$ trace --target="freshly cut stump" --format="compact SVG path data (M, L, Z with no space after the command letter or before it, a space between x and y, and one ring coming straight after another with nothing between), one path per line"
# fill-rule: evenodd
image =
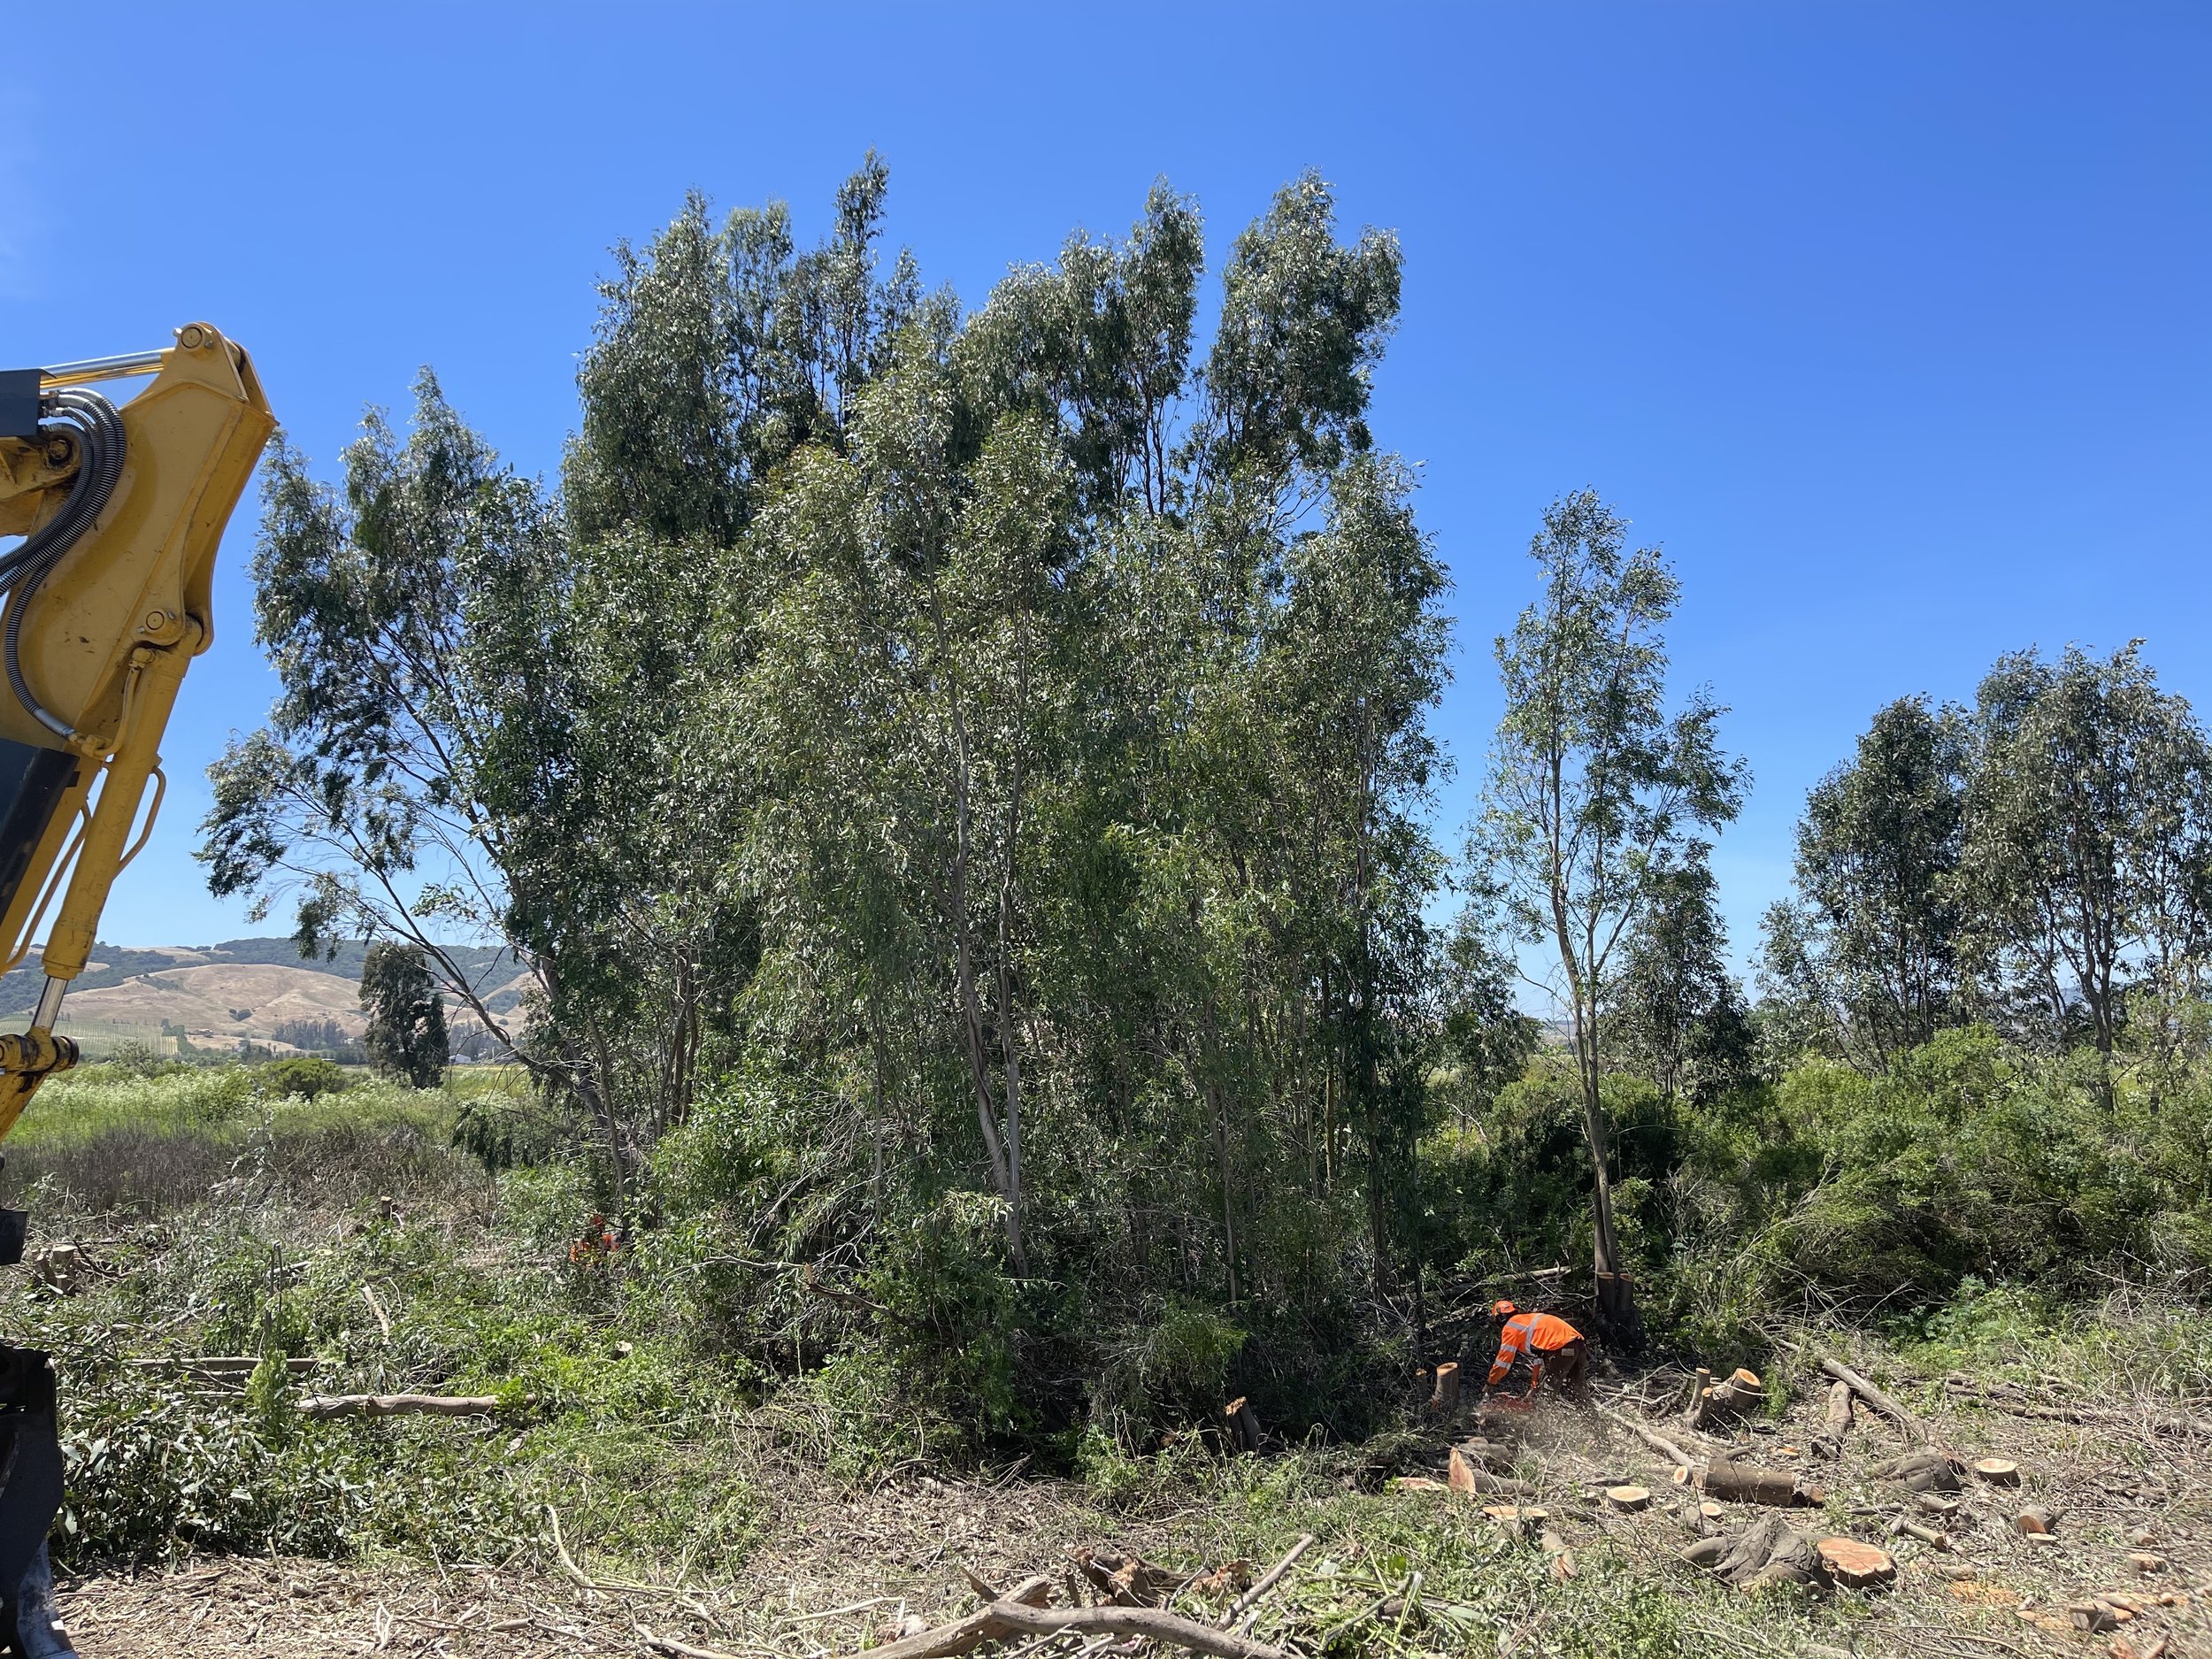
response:
M1844 1535L1820 1539L1817 1548L1826 1568L1838 1583L1852 1588L1873 1588L1891 1583L1896 1575L1894 1559L1880 1548Z
M1607 1499L1617 1508L1626 1512L1640 1511L1649 1506L1653 1495L1647 1487L1635 1485L1620 1485L1608 1487L1606 1493Z
M2038 1509L2024 1509L2016 1515L2015 1522L2016 1532L2024 1536L2051 1535L2053 1530L2052 1518L2047 1511Z
M1718 1502L1707 1501L1699 1504L1699 1514L1707 1520L1717 1521L1723 1518L1726 1513L1725 1507Z
M1393 1479L1389 1484L1392 1490L1402 1492L1432 1493L1448 1491L1445 1483L1427 1477L1417 1476L1400 1476Z
M1972 1466L1975 1473L1983 1480L1993 1486L2017 1486L2020 1483L2019 1466L2014 1460L1999 1457L1985 1457L1975 1461Z
M1449 1452L1448 1482L1450 1491L1471 1496L1477 1490L1474 1469L1462 1451L1456 1447Z

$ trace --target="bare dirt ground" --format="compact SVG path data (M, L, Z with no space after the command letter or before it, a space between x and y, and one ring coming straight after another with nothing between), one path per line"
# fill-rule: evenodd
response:
M265 1655L376 1655L721 1654L815 1659L883 1641L909 1614L937 1624L978 1605L961 1569L1002 1585L1032 1571L1064 1576L1071 1548L1110 1545L1187 1570L1226 1559L1235 1539L1302 1528L1318 1535L1257 1635L1313 1652L1320 1628L1301 1626L1299 1577L1356 1563L1375 1535L1394 1530L1514 1554L1477 1502L1431 1492L1368 1494L1384 1471L1340 1475L1344 1493L1287 1499L1274 1515L1200 1490L1148 1500L1138 1513L1103 1514L1083 1488L1052 1481L961 1484L914 1476L850 1496L789 1467L764 1482L762 1541L731 1574L694 1573L687 1588L590 1589L544 1569L554 1552L503 1563L346 1564L290 1560L198 1559L165 1572L86 1578L64 1585L63 1616L85 1659L166 1659L180 1653ZM1838 1460L1816 1455L1820 1395L1809 1386L1789 1418L1699 1437L1663 1415L1647 1420L1698 1456L1729 1450L1824 1486L1826 1505L1786 1512L1803 1531L1879 1541L1899 1558L1897 1583L1878 1593L1732 1592L1678 1558L1696 1533L1696 1495L1673 1485L1663 1459L1609 1421L1560 1405L1521 1420L1522 1461L1578 1563L1576 1581L1547 1591L1564 1617L1640 1583L1681 1599L1701 1654L1839 1655L2110 1655L2115 1659L2212 1656L2205 1592L2212 1574L2212 1439L2175 1431L2175 1404L2094 1404L2099 1421L2072 1424L1988 1409L1923 1386L1913 1409L1932 1442L1966 1459L2000 1454L2021 1464L2018 1488L1965 1479L1947 1517L1873 1471L1909 1444L1893 1426L1863 1409ZM1518 1625L1506 1614L1487 1632L1436 1623L1429 1639L1378 1629L1371 1646L1340 1621L1335 1652L1540 1652L1562 1648L1543 1636L1542 1614ZM1598 1487L1626 1478L1652 1486L1659 1500L1641 1514L1617 1513ZM2053 1542L2031 1542L2014 1522L2029 1507L2050 1513ZM1730 1505L1719 1526L1737 1532L1767 1511ZM1901 1518L1941 1532L1939 1546L1893 1533ZM1453 1431L1440 1431L1424 1455L1440 1476ZM1465 1580L1426 1594L1469 1600ZM1618 1394L1616 1407L1635 1416L1636 1394Z
M2017 1490L1965 1479L1954 1516L1939 1517L1873 1471L1906 1445L1890 1425L1863 1413L1836 1463L1807 1454L1818 1414L1809 1400L1788 1421L1743 1431L1733 1447L1770 1467L1799 1467L1831 1494L1824 1511L1789 1511L1801 1529L1881 1541L1899 1556L1898 1583L1882 1594L1733 1593L1680 1562L1695 1503L1670 1484L1662 1460L1612 1425L1555 1406L1527 1421L1522 1473L1533 1473L1580 1566L1571 1596L1608 1595L1632 1581L1659 1585L1698 1610L1702 1650L1747 1655L2113 1655L2113 1659L2183 1659L2212 1653L2205 1594L2212 1563L2212 1508L2205 1495L2212 1443L2128 1423L2062 1424L1948 1404L1926 1411L1928 1433L1962 1456L2004 1455L2023 1465ZM1004 1585L1026 1573L1060 1573L1077 1544L1108 1544L1186 1568L1225 1558L1238 1525L1194 1493L1187 1506L1140 1516L1102 1516L1082 1489L1056 1481L964 1485L913 1477L850 1499L793 1477L773 1485L764 1541L728 1578L700 1574L687 1591L589 1591L530 1562L434 1566L197 1559L166 1572L84 1578L65 1586L65 1624L87 1659L167 1659L172 1655L483 1655L709 1653L818 1659L884 1640L908 1614L936 1624L977 1606L961 1568ZM1386 1508L1404 1504L1436 1536L1495 1527L1475 1503L1434 1493L1300 1501L1276 1519L1322 1538L1301 1566L1353 1561ZM1592 1485L1622 1477L1654 1485L1660 1502L1634 1517L1614 1512ZM1545 1650L1502 1627L1483 1642L1436 1640L1436 1650ZM2053 1515L2053 1542L2035 1544L2016 1529L2016 1515L2032 1506ZM1888 1535L1896 1517L1939 1524L1942 1548ZM1737 1531L1764 1511L1730 1506L1723 1531ZM1260 1634L1305 1647L1294 1623ZM1678 1440L1695 1440L1677 1423L1654 1422ZM1710 1435L1686 1450L1724 1449ZM1437 1433L1438 1474L1450 1433Z

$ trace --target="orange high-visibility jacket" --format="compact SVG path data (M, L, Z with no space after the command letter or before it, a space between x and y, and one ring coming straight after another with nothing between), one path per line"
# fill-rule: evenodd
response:
M1517 1358L1525 1354L1537 1367L1540 1379L1542 1357L1581 1339L1583 1334L1565 1320L1540 1311L1518 1314L1508 1320L1502 1330L1500 1348L1489 1371L1488 1383L1494 1387L1506 1378Z

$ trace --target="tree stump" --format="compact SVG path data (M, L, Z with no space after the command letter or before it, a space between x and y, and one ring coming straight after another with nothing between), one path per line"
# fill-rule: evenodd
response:
M1993 1486L2016 1486L2020 1484L2019 1465L2013 1460L1993 1456L1976 1460L1972 1466L1975 1473L1984 1481Z
M1448 1418L1455 1413L1459 1403L1461 1383L1461 1369L1456 1362L1446 1361L1436 1366L1430 1410L1436 1416Z
M1764 1386L1758 1375L1744 1368L1739 1368L1727 1378L1705 1391L1703 1418L1740 1415L1764 1402Z
M1262 1430L1259 1419L1248 1405L1247 1398L1240 1396L1224 1406L1224 1417L1228 1423L1232 1440L1240 1450L1256 1453L1261 1449Z
M2038 1508L2026 1508L2018 1512L2015 1518L2015 1531L2024 1536L2051 1536L2054 1531L2053 1517L2047 1510Z
M1647 1509L1650 1505L1652 1494L1647 1487L1636 1485L1618 1485L1606 1488L1606 1496L1614 1507L1624 1512L1636 1512Z
M1816 1548L1824 1564L1837 1582L1851 1588L1870 1588L1892 1583L1895 1576L1895 1563L1888 1553L1873 1545L1847 1537L1838 1536L1822 1539Z

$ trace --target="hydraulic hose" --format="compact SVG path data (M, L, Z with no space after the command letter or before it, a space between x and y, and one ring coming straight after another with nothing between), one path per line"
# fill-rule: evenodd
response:
M20 627L27 605L46 576L106 507L119 482L126 454L126 431L119 413L108 399L97 392L78 388L50 389L41 397L42 419L68 428L81 452L78 475L60 511L49 522L0 559L0 595L5 597L5 622L0 649L9 682L24 708L42 724L65 741L76 738L75 729L43 707L28 687L19 657Z

